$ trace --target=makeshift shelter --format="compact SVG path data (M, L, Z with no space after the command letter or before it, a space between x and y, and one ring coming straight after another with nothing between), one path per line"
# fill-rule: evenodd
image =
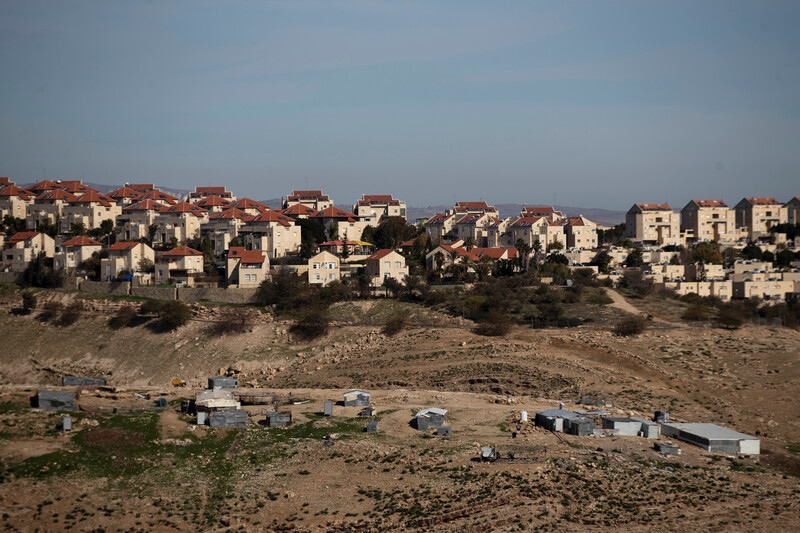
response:
M352 390L344 393L344 406L366 406L370 405L370 393L365 391L359 390Z
M292 416L290 411L282 411L278 412L267 412L265 422L267 427L273 428L280 427L287 427L291 424Z
M369 433L376 433L378 430L378 422L376 421L372 421L370 422L369 422L366 428L366 432Z
M676 438L700 447L710 452L744 454L760 454L760 439L711 423L670 423L660 425L664 436Z
M659 438L659 425L650 421L638 418L629 418L605 417L601 419L602 428L610 430L616 434L622 436L639 436L651 439Z
M246 427L247 423L247 412L243 410L230 410L228 411L220 411L212 412L209 417L209 426L213 428L237 428Z
M102 378L84 377L72 376L62 376L62 386L106 386L106 380Z
M227 389L234 390L238 388L238 381L234 378L223 376L218 376L214 377L208 377L208 389L212 390L221 389Z
M76 410L79 408L75 404L76 398L75 393L67 391L37 390L34 400L35 407L48 410Z
M422 431L443 426L446 422L447 410L438 408L428 408L420 411L415 415L416 429Z

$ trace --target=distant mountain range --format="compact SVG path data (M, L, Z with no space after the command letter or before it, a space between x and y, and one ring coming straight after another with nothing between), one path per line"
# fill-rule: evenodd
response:
M569 216L577 216L581 215L601 225L610 226L624 222L626 212L594 208L587 208L564 206L551 206ZM438 213L443 213L453 207L449 205L438 205L423 207L407 207L407 218L410 223L414 223L417 219L429 218ZM495 204L502 218L519 215L525 204ZM104 194L120 188L121 185L110 185L86 182L84 184L95 189ZM169 194L182 198L186 196L193 191L158 186L159 189ZM258 200L263 204L276 209L281 207L282 198L274 198L265 200ZM352 203L339 204L349 211ZM19 185L24 188L34 183Z

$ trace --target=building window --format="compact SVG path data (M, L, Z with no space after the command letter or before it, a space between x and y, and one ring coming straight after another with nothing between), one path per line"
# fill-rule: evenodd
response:
M397 261L399 262L395 262L395 268L398 269L402 268L401 263L401 262Z
M314 270L319 269L320 265L318 262L314 262L312 266L312 267Z
M319 273L315 273L313 279L316 280L320 280L321 278L321 277Z

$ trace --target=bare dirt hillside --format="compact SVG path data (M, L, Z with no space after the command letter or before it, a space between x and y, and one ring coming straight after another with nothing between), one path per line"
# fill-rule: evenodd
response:
M392 337L381 334L381 324L395 303L376 301L339 305L336 324L327 336L312 343L293 343L286 322L258 313L245 333L219 337L208 330L216 309L194 306L196 320L172 333L154 333L144 325L111 330L106 322L115 302L100 302L70 327L45 326L33 317L0 311L2 399L0 504L10 528L85 531L215 530L378 531L384 530L477 531L622 529L627 530L757 530L800 527L797 446L800 441L800 334L792 329L753 327L732 331L657 320L642 336L627 338L612 336L609 322L562 330L517 328L504 338L477 337L468 322L407 305L411 326ZM559 401L576 410L575 400L592 393L614 401L613 415L651 417L654 410L669 410L674 421L710 421L762 437L766 453L755 459L723 458L682 443L683 456L666 458L652 450L652 442L639 437L577 437L556 435L519 422L519 414L557 406ZM223 373L237 377L243 389L273 391L288 401L295 425L285 430L263 429L263 407L250 407L250 427L240 430L216 430L196 426L176 408L205 385L206 377ZM73 434L58 432L59 414L29 409L26 402L36 388L57 386L63 374L104 376L118 392L83 393ZM370 390L378 412L374 418L358 418L358 409L337 405L332 418L320 417L324 399L338 400L349 387ZM441 439L415 430L409 422L418 409L435 406L447 409L454 436ZM475 461L480 445L516 451L517 461L484 465ZM638 310L635 301L621 300L617 315ZM170 403L166 409L153 408L152 400L162 395ZM363 433L368 420L378 420L378 434ZM173 378L185 381L186 387L173 387Z

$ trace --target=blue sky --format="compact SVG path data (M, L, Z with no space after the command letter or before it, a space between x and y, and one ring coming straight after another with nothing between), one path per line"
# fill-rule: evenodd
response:
M279 1L183 2L21 2L5 0L0 8L0 173L22 183L49 177L104 183L151 182L174 188L222 184L241 196L263 199L284 196L291 188L322 188L342 205L365 193L391 193L413 205L449 203L459 199L563 205L625 209L635 202L668 202L679 208L691 198L723 198L733 205L743 196L773 196L783 202L800 193L800 8L799 2L483 2Z

